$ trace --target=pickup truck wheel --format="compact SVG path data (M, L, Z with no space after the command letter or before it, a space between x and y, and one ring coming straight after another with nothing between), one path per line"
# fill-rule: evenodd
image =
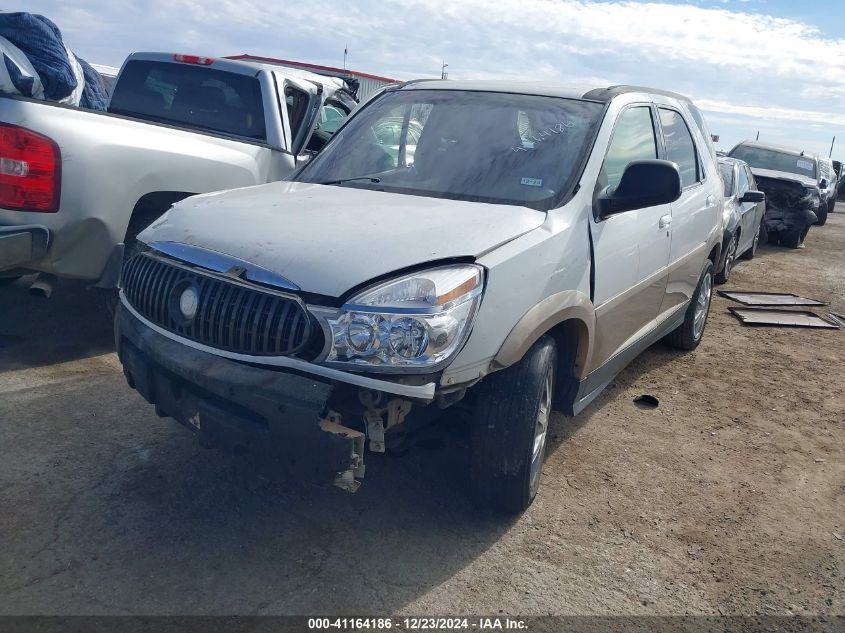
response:
M826 224L827 219L829 211L829 203L823 203L816 212L817 220L814 225L822 226Z
M547 435L553 400L557 354L555 340L548 336L542 336L528 351L519 363L490 375L479 385L478 400L472 425L471 452L471 485L474 498L479 505L508 513L520 513L530 506L537 494L545 453Z
M665 342L674 347L685 350L694 350L699 344L702 338L711 302L713 282L713 264L709 261L701 276L697 287L691 299L682 324L664 338Z
M737 255L738 237L737 233L734 233L726 248L726 252L723 269L715 276L715 284L723 284L728 281Z

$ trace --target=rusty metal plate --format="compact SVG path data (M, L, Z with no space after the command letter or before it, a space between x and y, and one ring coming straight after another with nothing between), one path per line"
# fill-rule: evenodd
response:
M745 325L762 326L799 327L830 329L839 329L839 326L826 321L811 311L791 310L782 310L757 307L736 308L732 307L728 310Z
M719 290L718 294L722 296L745 305L754 306L823 306L828 303L804 297L790 293L778 293L743 291L727 291Z

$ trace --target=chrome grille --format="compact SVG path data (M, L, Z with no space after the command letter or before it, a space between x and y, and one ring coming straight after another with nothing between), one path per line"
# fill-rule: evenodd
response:
M134 255L124 266L122 276L122 288L127 300L134 309L148 320L165 329L202 344L221 349L251 355L292 355L306 348L312 333L311 320L302 303L294 297L250 286L237 279L228 280L189 266L146 253ZM180 296L189 288L193 288L198 297L193 318L187 318L180 310Z

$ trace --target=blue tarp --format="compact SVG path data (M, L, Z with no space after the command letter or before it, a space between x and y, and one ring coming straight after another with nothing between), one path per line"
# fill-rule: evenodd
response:
M7 39L24 53L37 72L44 88L44 98L56 101L60 101L70 96L78 86L77 76L74 71L77 61L84 76L84 85L79 105L84 108L99 110L105 110L107 106L106 93L98 73L85 62L75 56L69 56L58 27L51 21L43 16L24 12L0 13L0 35Z

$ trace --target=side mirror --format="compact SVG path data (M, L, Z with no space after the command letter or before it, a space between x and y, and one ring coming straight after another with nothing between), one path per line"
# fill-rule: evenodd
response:
M745 192L739 200L740 203L759 203L765 201L765 192L750 190Z
M828 184L828 181L824 178L820 181L819 186L822 189L827 188Z
M679 171L676 165L670 161L652 159L633 161L628 164L617 187L607 187L597 197L597 210L601 219L626 211L672 203L680 197L682 191Z

